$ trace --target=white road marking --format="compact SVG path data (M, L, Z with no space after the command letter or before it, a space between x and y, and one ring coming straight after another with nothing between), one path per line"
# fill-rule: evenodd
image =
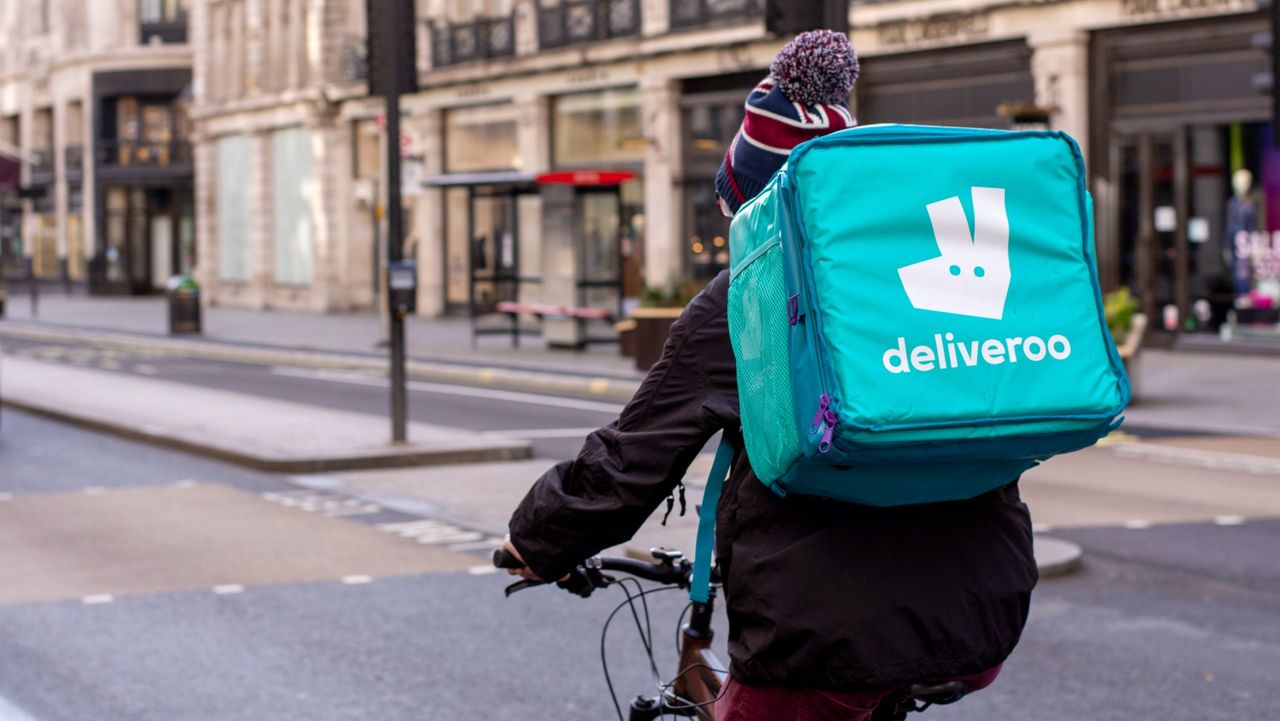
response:
M245 590L243 585L235 584L228 584L224 585L218 585L213 587L212 592L219 595L228 595L241 593Z
M623 406L618 404L522 392L464 386L422 381L411 381L406 384L409 390L446 395L452 395L589 411L615 415L621 411ZM359 374L328 371L311 371L276 366L269 370L275 375L386 388L389 383L386 379Z
M7 700L4 696L0 695L0 721L37 721L36 718L12 702Z
M535 439L582 438L599 429L597 427L576 428L529 429L488 431L482 433L483 436L491 438Z
M82 603L89 605L98 605L111 603L114 599L113 595L109 594L96 594L82 597Z
M11 492L0 492L0 502L7 502L12 500L14 496Z
M1124 528L1135 530L1138 530L1150 528L1151 524L1149 521L1141 519L1132 519L1126 521L1122 524Z
M1181 465L1188 465L1210 469L1264 475L1280 475L1280 459L1243 454L1166 446L1149 443L1117 443L1111 451L1123 458Z
M105 488L100 486L90 486L83 489L83 493L90 495L101 495L105 493Z
M448 546L449 550L457 552L463 552L483 550L490 550L498 548L501 544L502 538L491 537L480 541L464 543L452 544Z
M175 482L175 487L183 489L188 489L193 488L197 485L197 481L193 480L186 479Z
M1053 526L1049 524L1043 523L1033 523L1033 533L1046 533L1052 530Z
M492 565L481 565L468 568L468 573L472 575L486 575L496 573L499 569Z
M348 585L360 585L372 583L372 577L367 575L353 575L351 576L344 576L341 580L342 583Z
M1237 515L1224 515L1215 517L1214 522L1216 525L1223 526L1233 526L1242 525L1245 521L1244 517Z

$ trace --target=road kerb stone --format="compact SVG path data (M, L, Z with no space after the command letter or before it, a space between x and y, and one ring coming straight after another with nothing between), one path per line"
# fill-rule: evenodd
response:
M1074 543L1053 537L1036 534L1034 538L1034 551L1037 566L1041 579L1066 575L1074 572L1081 567L1083 553L1081 547Z

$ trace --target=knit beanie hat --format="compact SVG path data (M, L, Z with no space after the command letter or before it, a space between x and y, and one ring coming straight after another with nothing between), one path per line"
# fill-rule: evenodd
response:
M729 210L736 213L740 207L757 194L784 163L794 147L810 139L857 125L847 102L860 68L855 52L844 34L828 30L815 30L799 34L778 53L770 68L770 74L753 89L746 100L745 117L727 152L715 178L717 193Z

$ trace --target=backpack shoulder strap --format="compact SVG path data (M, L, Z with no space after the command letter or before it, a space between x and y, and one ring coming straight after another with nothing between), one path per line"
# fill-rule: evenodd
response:
M722 436L705 488L700 509L694 563L689 594L691 600L698 603L707 603L709 593L717 509L719 498L735 454L735 448L726 436Z

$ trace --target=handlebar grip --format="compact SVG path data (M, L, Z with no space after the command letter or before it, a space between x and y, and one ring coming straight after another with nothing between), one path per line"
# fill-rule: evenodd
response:
M525 564L512 554L504 549L500 548L494 550L493 557L493 565L498 568L507 569L520 569L525 568Z

